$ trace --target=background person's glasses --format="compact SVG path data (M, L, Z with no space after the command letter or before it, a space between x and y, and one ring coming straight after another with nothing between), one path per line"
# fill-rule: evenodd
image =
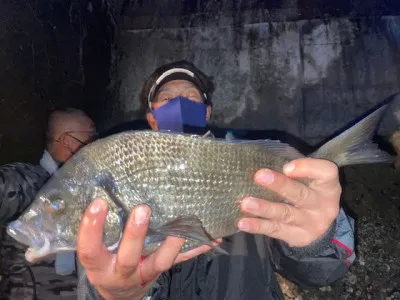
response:
M60 142L64 144L65 146L65 137L70 137L80 143L84 146L90 143L96 139L97 135L97 133L96 132L88 131L72 131L68 132L64 132L63 134L61 134L59 138L54 141L59 142ZM89 138L84 141L83 141L72 134L76 134L78 133L89 134L90 136Z

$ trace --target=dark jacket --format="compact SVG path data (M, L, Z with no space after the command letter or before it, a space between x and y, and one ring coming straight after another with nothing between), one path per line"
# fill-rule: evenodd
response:
M6 234L5 230L8 223L18 217L32 202L36 193L47 180L50 175L40 166L24 163L14 163L0 166L0 295L0 299L5 300L60 299L63 297L76 297L76 292L78 280L75 276L60 276L55 273L54 266L54 262L43 261L30 266L25 259L26 246L20 244Z
M33 200L36 193L48 178L49 174L41 167L26 163L14 163L0 166L0 225L3 225L17 218L29 205Z
M9 222L17 218L32 202L37 191L42 186L49 176L47 172L39 166L23 163L14 163L0 166L0 272L1 276L0 287L0 293L4 299L33 299L35 292L34 281L34 276L24 257L25 247L14 240L6 234L6 227Z

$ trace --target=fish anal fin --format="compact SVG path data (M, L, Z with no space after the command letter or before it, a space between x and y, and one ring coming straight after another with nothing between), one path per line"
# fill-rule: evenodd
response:
M210 246L216 253L223 254L228 254L225 250L214 244L211 237L207 233L202 224L199 218L195 216L182 216L174 219L161 226L156 229L152 229L150 235L169 236L173 236L185 239L199 242L199 244L206 245Z

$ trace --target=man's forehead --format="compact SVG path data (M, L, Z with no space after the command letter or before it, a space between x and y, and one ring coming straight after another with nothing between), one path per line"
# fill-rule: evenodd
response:
M179 87L180 88L195 88L198 90L200 89L193 83L187 80L173 80L171 81L170 81L161 86L159 90L159 93L165 91L171 90Z
M56 121L55 123L56 130L61 134L67 132L93 131L95 130L93 121L86 117L78 116L75 118L62 118Z

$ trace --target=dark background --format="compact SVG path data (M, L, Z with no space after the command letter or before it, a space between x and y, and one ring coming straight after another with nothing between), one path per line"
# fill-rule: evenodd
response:
M102 130L108 130L125 122L133 122L129 128L144 128L145 124L139 110L138 93L145 78L156 66L177 59L191 60L215 80L217 86L214 96L213 126L261 132L242 131L241 136L264 137L274 129L311 144L320 142L388 97L397 93L399 88L400 2L392 0L336 1L277 0L271 1L139 1L127 1L9 0L0 2L0 163L16 161L37 161L43 150L43 134L48 112L57 107L70 106L85 109ZM390 133L394 125L390 120L383 129L383 135Z

